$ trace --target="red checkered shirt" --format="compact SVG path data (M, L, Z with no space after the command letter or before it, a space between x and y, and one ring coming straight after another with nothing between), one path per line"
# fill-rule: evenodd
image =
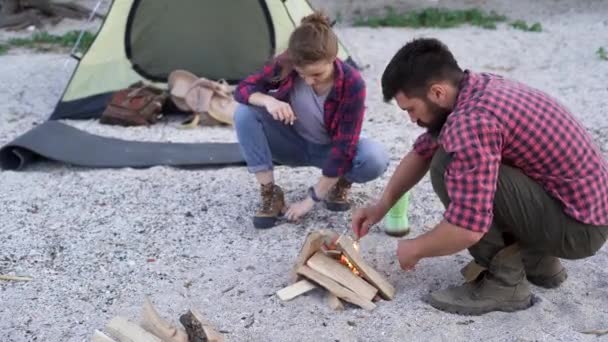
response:
M357 147L364 117L366 90L364 81L357 70L336 58L335 66L334 85L327 97L324 106L324 122L332 144L330 155L323 167L322 174L328 177L336 177L341 176L350 171ZM238 84L235 93L235 101L248 105L249 96L257 91L274 97L285 102L289 102L289 93L292 89L297 72L293 71L282 81L276 81L281 72L281 66L278 61L280 57L268 63L259 71L246 78Z
M445 183L451 201L443 217L452 224L478 232L488 232L493 218L493 204L499 167L501 163L518 168L529 177L542 185L547 192L562 203L566 214L583 223L594 225L608 225L608 166L590 136L565 107L546 94L523 84L491 74L467 72L461 83L454 110L450 114L437 139L426 133L420 136L414 144L414 151L426 158L431 158L439 145L453 157L445 173Z

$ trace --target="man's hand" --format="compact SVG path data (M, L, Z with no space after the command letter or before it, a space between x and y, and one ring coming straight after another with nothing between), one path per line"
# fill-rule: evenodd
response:
M290 205L286 213L287 219L291 221L295 221L299 219L309 212L314 206L314 202L309 196L307 198L299 202Z
M359 239L367 234L371 226L375 224L381 220L385 216L387 211L378 204L358 209L354 212L352 219L352 228L354 232L356 237Z
M397 253L397 257L399 261L401 268L406 271L413 270L418 262L421 258L417 252L417 245L415 240L401 240L398 242Z
M282 122L287 125L287 124L292 125L296 119L296 117L291 107L288 103L281 101L271 97L266 98L265 109L271 114L274 119Z

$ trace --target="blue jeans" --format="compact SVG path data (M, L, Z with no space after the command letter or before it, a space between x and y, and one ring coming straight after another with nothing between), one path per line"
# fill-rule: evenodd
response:
M330 153L331 145L320 145L308 141L298 134L294 128L274 119L264 108L239 104L234 116L234 125L242 154L246 161L249 172L254 173L273 170L273 162L289 166L311 166L322 168ZM361 137L359 141L351 170L343 176L352 183L364 183L375 179L382 175L387 169L389 162L388 154L382 145L369 139Z

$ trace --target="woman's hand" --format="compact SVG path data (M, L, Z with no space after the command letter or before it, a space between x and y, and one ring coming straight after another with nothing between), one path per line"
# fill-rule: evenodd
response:
M274 119L282 122L287 125L293 125L296 119L296 117L291 107L288 103L281 101L271 97L269 97L266 101L265 107L267 111L271 114Z

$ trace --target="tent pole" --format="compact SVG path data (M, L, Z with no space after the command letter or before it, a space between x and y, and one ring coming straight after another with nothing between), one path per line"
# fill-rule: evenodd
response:
M101 5L104 1L105 0L98 0L95 6L92 10L86 22L82 25L79 36L78 37L70 53L70 56L80 61L81 57L77 56L76 52L84 34L85 30L85 26L89 24L92 21Z

